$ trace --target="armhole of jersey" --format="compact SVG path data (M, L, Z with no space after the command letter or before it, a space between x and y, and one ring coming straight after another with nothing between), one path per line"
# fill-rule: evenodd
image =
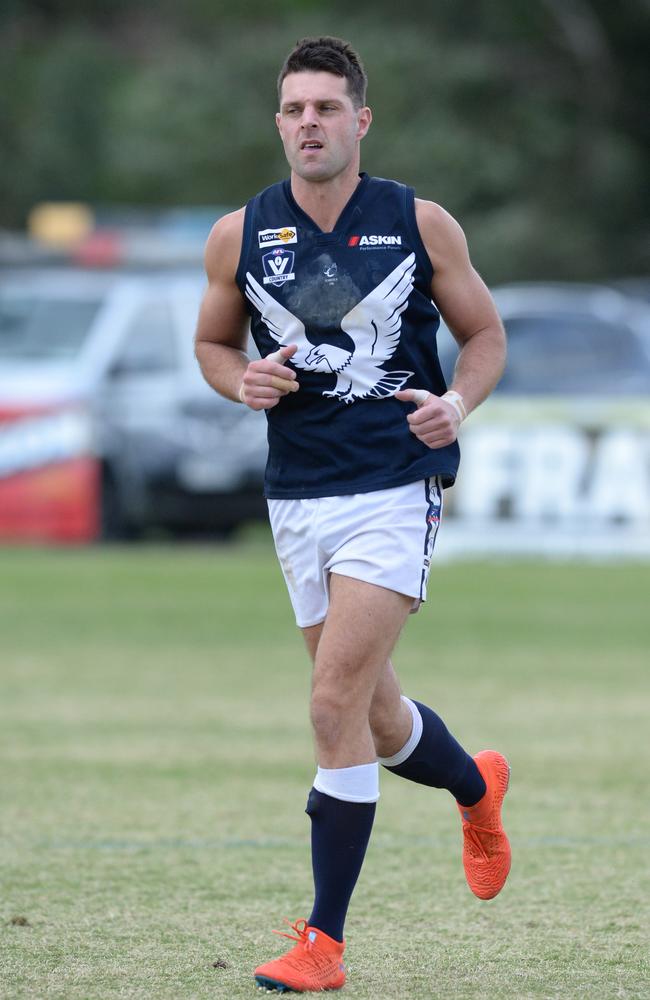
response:
M433 279L434 270L430 259L420 234L415 211L415 198L414 189L407 186L403 186L403 194L405 217L407 221L407 225L413 244L417 259L423 271L428 287Z
M242 236L242 244L240 257L235 277L236 282L244 298L246 304L248 307L248 300L246 299L245 292L246 283L245 276L249 254L251 233L254 211L254 204L257 198L253 198L246 204L244 222Z

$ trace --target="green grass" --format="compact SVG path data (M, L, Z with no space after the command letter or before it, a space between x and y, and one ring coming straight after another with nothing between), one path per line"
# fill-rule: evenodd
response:
M75 551L3 550L0 554L0 996L71 1000L235 998L256 996L250 971L282 946L270 929L308 913L311 890L305 799L315 770L306 714L308 666L269 543L261 537L235 547L106 549ZM650 812L648 781L650 568L642 565L460 564L434 567L428 606L409 622L395 658L407 692L435 706L470 751L496 745L509 755L514 773L505 813L515 860L505 892L488 904L474 899L463 882L458 818L450 796L384 775L376 826L348 922L349 998L598 999L650 997Z

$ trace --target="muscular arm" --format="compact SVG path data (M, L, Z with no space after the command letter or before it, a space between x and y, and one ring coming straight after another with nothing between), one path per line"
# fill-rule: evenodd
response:
M460 351L451 388L462 394L468 413L480 404L496 386L502 374L505 360L505 336L502 324L489 291L471 263L464 233L456 221L438 205L417 200L416 213L422 237L433 266L432 297L460 347Z
M204 378L218 393L236 402L241 399L254 409L268 409L275 405L282 396L298 388L294 372L278 363L266 360L250 361L245 352L248 335L248 318L243 299L235 280L242 242L244 208L221 218L213 228L206 244L205 267L208 279L208 287L201 306L195 340L195 353ZM291 356L295 349L286 347L281 350L285 357Z
M433 267L432 297L460 347L451 389L461 394L467 413L476 408L492 391L501 377L505 361L505 333L489 291L471 263L464 234L457 222L438 205L417 199L416 216L420 232ZM416 413L408 415L411 430L430 447L441 447L455 440L460 420L452 406L432 394ZM409 399L410 389L398 394L399 398Z

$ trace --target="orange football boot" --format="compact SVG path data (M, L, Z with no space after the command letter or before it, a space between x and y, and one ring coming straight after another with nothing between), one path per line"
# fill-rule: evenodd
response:
M271 992L290 992L319 991L339 989L344 985L346 977L342 958L346 941L338 942L317 928L309 926L305 920L299 920L294 924L287 922L297 935L274 931L298 943L283 956L256 968L254 975L258 988Z
M510 769L506 758L496 751L486 750L477 754L474 759L486 785L486 792L476 805L468 807L457 804L462 820L464 842L463 849L463 862L466 878L471 891L478 897L486 900L495 897L503 888L511 866L511 848L501 822L501 806L509 784Z

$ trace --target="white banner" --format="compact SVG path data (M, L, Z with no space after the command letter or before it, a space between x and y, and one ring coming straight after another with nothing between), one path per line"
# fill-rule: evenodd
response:
M650 403L647 399L618 402L588 399L571 402L544 399L540 401L495 399L488 402L471 416L461 431L462 462L456 486L446 495L446 526L440 537L441 553L513 553L560 555L650 556Z
M23 417L0 424L0 478L4 478L15 474L90 453L92 444L92 427L89 414L80 409L58 411L41 415Z

